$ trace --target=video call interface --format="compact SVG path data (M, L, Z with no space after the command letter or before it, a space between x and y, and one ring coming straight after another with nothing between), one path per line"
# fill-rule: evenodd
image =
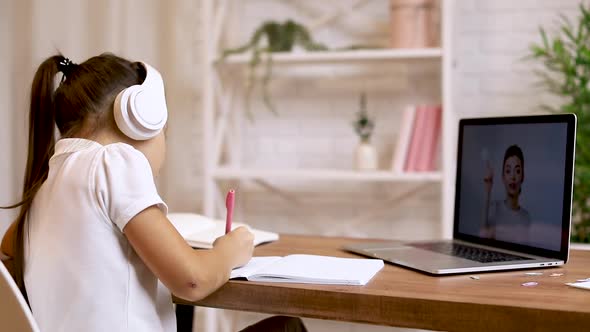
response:
M465 125L461 149L462 153L459 196L459 233L511 243L557 251L561 249L561 234L563 210L567 137L567 123L530 123L523 124Z

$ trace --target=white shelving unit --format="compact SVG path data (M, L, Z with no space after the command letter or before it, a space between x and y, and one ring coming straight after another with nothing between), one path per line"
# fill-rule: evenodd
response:
M233 168L227 167L217 167L213 174L214 178L219 179L256 179L260 180L269 179L286 179L323 181L363 181L386 182L396 182L400 181L415 182L440 182L442 177L440 172L401 173L403 174L386 171L380 171L362 172L351 170L343 170L321 169L299 170L258 169Z
M320 186L322 181L337 181L433 183L441 187L443 226L443 237L450 237L452 233L452 207L454 191L454 161L456 138L456 120L451 108L451 33L450 28L453 0L441 0L442 30L442 48L412 49L386 49L341 51L277 53L273 55L273 66L302 66L320 64L353 64L396 63L418 66L425 62L435 62L440 66L443 112L442 129L442 155L441 170L437 172L417 173L395 173L387 171L359 172L353 170L331 169L260 169L241 164L241 151L238 146L229 146L228 154L230 162L226 164L220 163L225 141L240 135L240 127L244 124L243 109L235 105L240 96L240 92L236 85L223 80L221 71L227 69L246 69L250 60L250 55L237 55L228 57L221 63L217 61L222 30L226 22L227 9L232 0L204 0L201 13L204 53L202 98L203 120L204 199L203 214L213 217L223 213L223 196L218 187L218 180L248 180L263 181L271 179L304 180L312 180Z
M413 59L440 59L442 56L442 48L427 48L425 49L386 49L364 50L338 51L297 52L282 54L284 53L277 53L273 55L273 62L276 64L291 64L298 63L305 64L322 63L357 62L380 61L391 61ZM250 60L250 55L244 54L229 56L224 62L227 64L232 64L247 65Z

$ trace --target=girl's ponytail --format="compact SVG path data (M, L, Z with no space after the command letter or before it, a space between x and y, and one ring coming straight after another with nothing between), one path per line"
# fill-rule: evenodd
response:
M27 200L29 196L34 196L38 188L47 176L49 159L53 154L55 142L55 109L53 101L55 76L59 71L59 64L66 59L62 56L52 56L43 62L39 67L36 73L32 84L29 120L29 142L27 162L24 181L23 201Z
M33 199L40 186L47 177L49 158L53 155L55 143L55 110L53 97L55 88L54 83L56 74L60 71L59 66L64 60L64 56L56 55L45 60L39 67L36 73L32 84L29 117L29 137L27 161L24 178L23 193L21 202L4 208L22 207L15 221L15 231L13 245L14 258L13 256L14 267L13 276L23 295L27 298L24 282L24 243L25 221Z

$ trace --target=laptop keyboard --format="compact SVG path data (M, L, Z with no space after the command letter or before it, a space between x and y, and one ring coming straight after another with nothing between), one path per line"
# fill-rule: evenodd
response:
M446 242L435 242L433 243L422 243L412 244L412 246L423 249L466 259L484 263L511 261L522 260L529 260L530 258L508 254L501 252L454 243Z

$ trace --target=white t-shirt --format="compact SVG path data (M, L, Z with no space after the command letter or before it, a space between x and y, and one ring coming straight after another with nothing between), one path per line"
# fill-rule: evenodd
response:
M81 139L62 139L57 142L55 152L49 163L49 175L34 198L28 219L29 233L25 240L25 284L34 317L42 332L67 331L98 331L102 332L131 331L176 331L176 321L170 292L154 275L137 255L122 232L128 221L145 208L156 205L166 214L168 209L157 192L149 163L143 154L129 145L120 143L105 146L93 141Z
M490 226L495 228L495 239L508 242L524 244L529 244L529 229L531 222L531 218L529 212L521 206L518 210L511 209L504 200L493 200L490 205L488 221Z

